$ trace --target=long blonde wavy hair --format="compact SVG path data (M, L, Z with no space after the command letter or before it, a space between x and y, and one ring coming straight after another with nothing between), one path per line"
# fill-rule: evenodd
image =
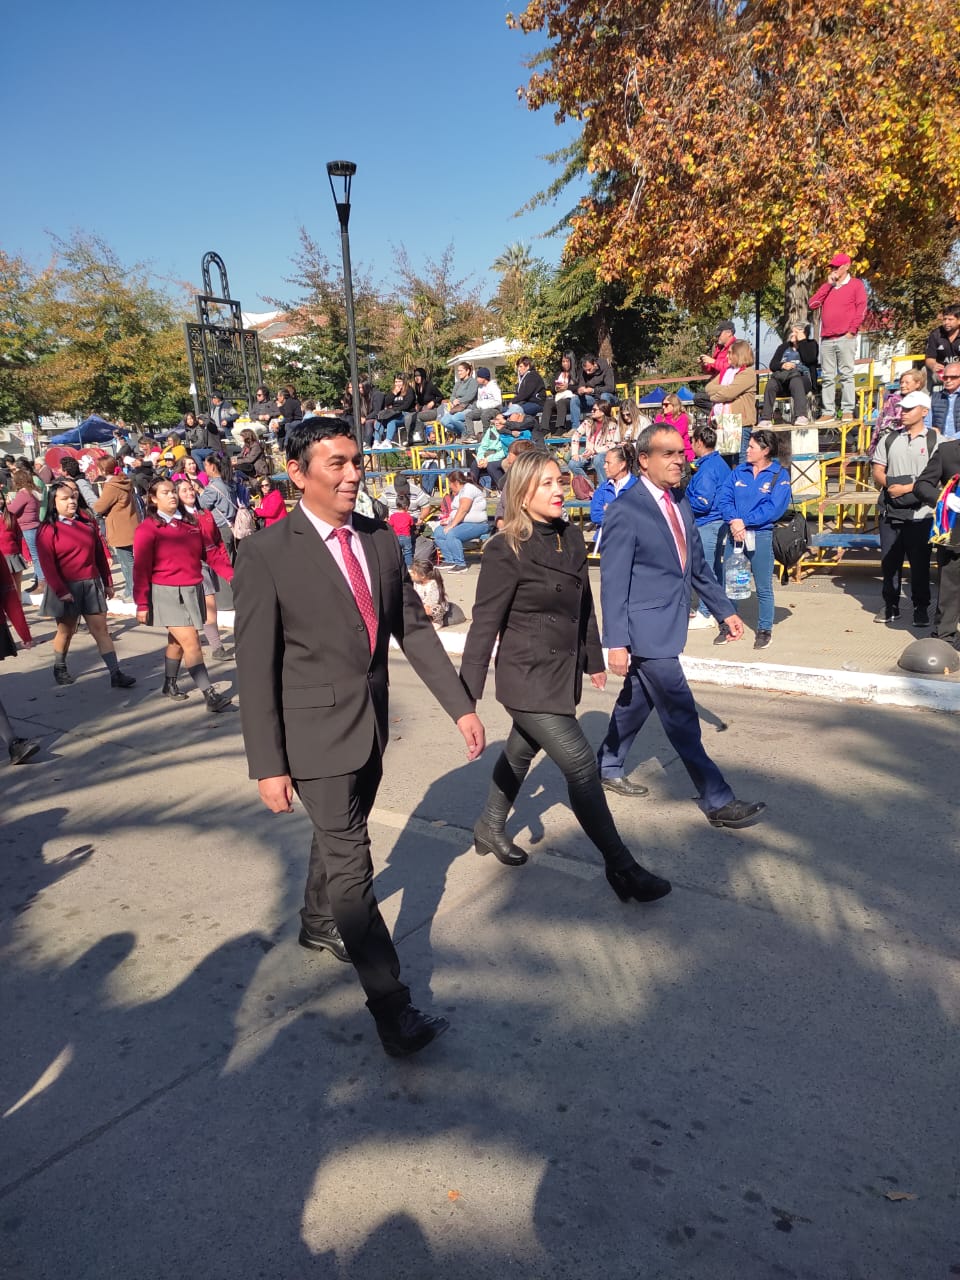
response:
M533 523L524 506L532 491L539 483L547 466L552 465L558 466L555 459L545 450L533 449L516 457L508 472L504 491L505 511L501 532L515 554L519 554L520 545L529 539L533 531Z

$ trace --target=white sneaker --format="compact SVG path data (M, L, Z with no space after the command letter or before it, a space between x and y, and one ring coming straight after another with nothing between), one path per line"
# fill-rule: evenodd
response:
M689 629L700 629L713 628L717 625L711 617L706 617L698 612L689 619L688 625Z
M758 429L768 429L772 428L773 424L771 420L761 420L758 424Z
M800 416L795 420L794 425L798 427L804 427L809 426L809 421L808 417L804 416Z

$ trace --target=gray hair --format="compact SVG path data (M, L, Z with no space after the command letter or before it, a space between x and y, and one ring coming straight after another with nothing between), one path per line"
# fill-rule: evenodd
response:
M634 442L637 455L645 455L649 456L652 452L652 444L656 435L662 433L675 433L677 429L663 422L656 422L648 425L639 433Z

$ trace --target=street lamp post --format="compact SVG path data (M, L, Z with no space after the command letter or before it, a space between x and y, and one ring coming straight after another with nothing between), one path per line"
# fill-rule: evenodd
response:
M356 332L352 275L348 229L350 210L351 181L357 167L355 163L341 160L327 163L326 167L340 225L344 280L348 346L351 380L354 428L361 459L363 459L363 425L360 412L360 405ZM342 200L339 196L333 179L342 179L343 185Z

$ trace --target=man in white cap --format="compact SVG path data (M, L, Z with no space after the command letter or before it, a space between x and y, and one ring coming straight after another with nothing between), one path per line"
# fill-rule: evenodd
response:
M810 311L821 310L820 354L822 373L822 404L821 421L834 420L836 411L836 384L839 373L841 389L841 412L843 421L854 420L855 398L854 381L857 334L864 321L868 306L866 290L862 281L850 274L851 257L843 252L834 255L830 262L831 272L809 301Z
M916 494L914 482L922 474L942 439L934 428L925 428L924 421L931 404L930 396L924 391L911 391L900 400L901 429L891 429L879 439L873 461L873 479L881 491L879 528L881 544L883 607L875 616L874 622L890 624L899 619L902 570L905 558L909 563L914 627L929 626L931 548L929 541L934 511Z

